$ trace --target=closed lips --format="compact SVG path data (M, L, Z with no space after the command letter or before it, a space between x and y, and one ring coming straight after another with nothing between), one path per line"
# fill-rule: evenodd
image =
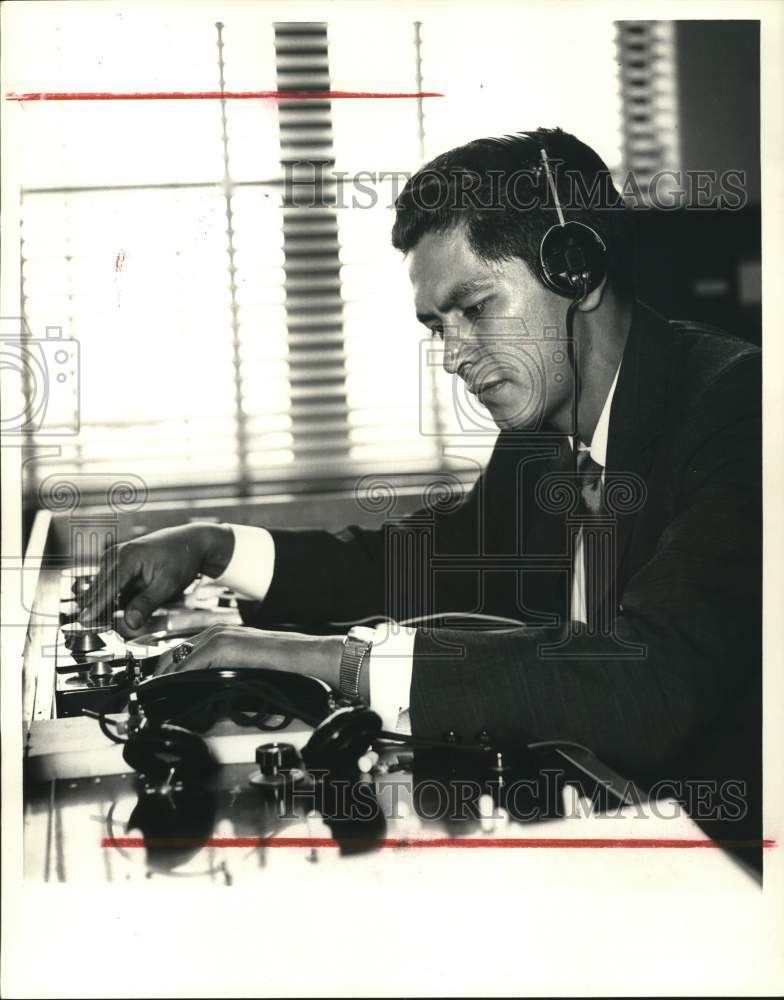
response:
M493 379L474 386L470 391L475 394L478 395L487 391L499 385L505 380L502 378L496 378L498 379Z

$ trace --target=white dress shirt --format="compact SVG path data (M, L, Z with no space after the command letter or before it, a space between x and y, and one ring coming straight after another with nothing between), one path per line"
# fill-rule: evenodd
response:
M373 708L382 717L384 728L410 732L408 713L416 629L403 627L393 622L377 626L369 661L370 702ZM235 542L233 555L225 572L215 581L248 598L263 602L274 575L275 551L273 536L264 528L231 524ZM595 429L590 447L591 458L605 468L611 406L620 370L619 365ZM582 538L580 534L575 549L572 578L572 619L586 622L585 574ZM587 447L578 441L578 450Z
M587 624L585 566L582 529L577 538L573 562L571 604L571 619ZM620 370L619 365L595 429L589 450L592 460L602 467L602 483L604 480L609 429L610 412ZM585 450L589 447L578 441L578 451ZM570 439L573 449L575 443Z

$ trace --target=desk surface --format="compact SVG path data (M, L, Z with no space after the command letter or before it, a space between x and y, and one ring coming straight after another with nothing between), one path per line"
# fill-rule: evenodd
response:
M409 773L390 773L366 780L380 807L381 816L369 826L350 830L306 814L313 802L306 793L286 805L265 795L248 780L254 768L248 763L221 766L209 792L188 801L162 804L167 823L145 841L139 827L139 803L149 798L132 774L38 782L27 787L25 809L25 878L34 881L87 884L185 880L218 885L291 883L291 878L343 884L451 885L458 881L566 889L574 879L583 888L607 888L609 879L654 890L680 883L700 888L754 888L754 879L703 834L672 800L633 806L598 814L568 786L563 790L563 817L522 823L503 815L481 822L473 817L457 821L432 818L439 810L424 809Z

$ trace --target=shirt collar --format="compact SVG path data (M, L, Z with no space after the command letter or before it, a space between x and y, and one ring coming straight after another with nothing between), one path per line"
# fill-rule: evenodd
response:
M594 431L590 447L591 459L604 468L606 464L607 450L611 407L619 376L621 364L619 364Z
M589 450L592 460L604 468L606 463L611 407L619 376L621 363L619 363L592 437L590 448L578 439L577 444L578 451Z

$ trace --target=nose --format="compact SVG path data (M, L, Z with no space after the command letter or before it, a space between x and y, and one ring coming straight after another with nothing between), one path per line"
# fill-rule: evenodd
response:
M471 362L471 355L474 346L468 328L462 331L459 325L444 327L444 350L442 364L444 371L451 375L459 374L464 379Z

